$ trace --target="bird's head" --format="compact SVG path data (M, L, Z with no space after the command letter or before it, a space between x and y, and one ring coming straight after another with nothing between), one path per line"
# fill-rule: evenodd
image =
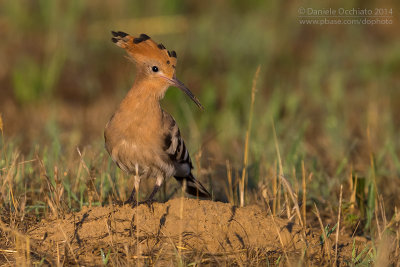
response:
M157 88L160 90L159 95L163 95L169 86L174 86L179 88L184 92L196 103L199 108L203 109L202 105L190 90L180 81L176 78L175 71L177 60L177 55L175 51L168 51L162 43L158 44L145 34L142 34L138 37L134 37L126 33L120 31L116 32L112 31L113 36L111 40L118 46L125 49L129 55L137 65L138 72L146 79L158 85Z

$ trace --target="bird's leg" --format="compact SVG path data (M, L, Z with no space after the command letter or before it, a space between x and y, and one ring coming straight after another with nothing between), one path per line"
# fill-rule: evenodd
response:
M136 207L138 204L138 194L135 192L139 192L140 178L139 173L139 169L137 163L136 165L136 172L134 176L134 186L131 193L130 197L123 203L126 204L130 204L133 206L131 207Z
M142 204L146 204L149 208L149 210L150 208L153 212L154 210L152 205L155 200L154 201L154 196L158 191L160 187L159 185L155 185L152 192L151 193L148 199L142 202L139 203Z
M160 187L161 186L155 185L152 192L151 193L147 201L151 201L152 202L154 201L154 197L155 195L158 191Z
M129 198L124 202L123 201L124 206L126 204L130 204L134 207L135 206L137 206L136 193L136 189L134 186L133 188Z
M146 201L141 202L141 204L147 204L150 208L154 201L154 197L157 192L158 192L160 187L164 180L164 177L162 176L158 176L154 187L153 190Z

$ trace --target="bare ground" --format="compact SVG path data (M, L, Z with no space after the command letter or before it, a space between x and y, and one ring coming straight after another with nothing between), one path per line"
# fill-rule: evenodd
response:
M293 222L270 216L260 207L255 205L238 208L225 203L179 198L163 203L154 203L152 209L145 205L134 208L127 206L86 207L80 212L68 214L62 219L55 218L44 220L32 227L27 233L30 239L31 250L38 259L46 258L44 262L52 264L59 262L74 264L99 265L107 262L113 265L133 264L138 262L153 265L170 265L180 263L198 263L207 265L232 264L238 265L245 264L255 265L280 261L289 262L296 262L300 260L314 264L320 264L330 258L333 262L335 255L335 234L331 235L326 248L320 245L320 229L306 230ZM340 236L338 246L338 263L351 262L351 255L353 244L350 237ZM363 243L356 243L356 249L360 249Z

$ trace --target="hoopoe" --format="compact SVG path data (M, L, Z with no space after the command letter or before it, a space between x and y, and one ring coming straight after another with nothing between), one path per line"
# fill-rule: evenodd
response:
M210 194L193 175L191 171L193 167L188 151L182 138L178 127L173 117L162 109L159 102L164 96L167 89L171 86L178 87L184 92L196 103L199 108L203 108L199 101L185 85L176 78L175 71L177 59L176 51L167 51L163 44L157 44L149 36L142 34L136 38L126 33L120 31L116 32L112 31L112 41L118 46L125 49L130 58L136 63L137 73L133 86L122 101L117 110L106 125L104 134L106 148L112 159L123 171L134 176L134 185L131 195L125 203L129 203L134 206L138 204L135 197L141 178L155 178L155 186L145 203L152 203L155 195L166 178L173 176L182 184L186 181L186 192L192 195L210 199Z

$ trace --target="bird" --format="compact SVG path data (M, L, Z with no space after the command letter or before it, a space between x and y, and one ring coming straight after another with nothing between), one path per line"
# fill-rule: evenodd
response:
M129 57L136 65L136 75L133 85L124 98L106 125L104 132L105 144L106 149L112 159L121 170L134 177L134 186L129 197L124 203L134 206L144 203L150 204L154 203L154 197L165 180L172 176L185 188L186 193L200 198L211 199L211 195L207 190L195 177L192 172L193 166L190 156L175 119L161 107L160 102L169 87L173 86L182 90L200 109L204 109L200 102L192 92L180 81L176 77L176 71L177 56L176 52L167 50L162 43L158 44L145 34L141 34L136 37L121 31L112 31L112 42L126 51ZM136 197L141 179L155 179L155 184L153 189L146 201L138 203Z

